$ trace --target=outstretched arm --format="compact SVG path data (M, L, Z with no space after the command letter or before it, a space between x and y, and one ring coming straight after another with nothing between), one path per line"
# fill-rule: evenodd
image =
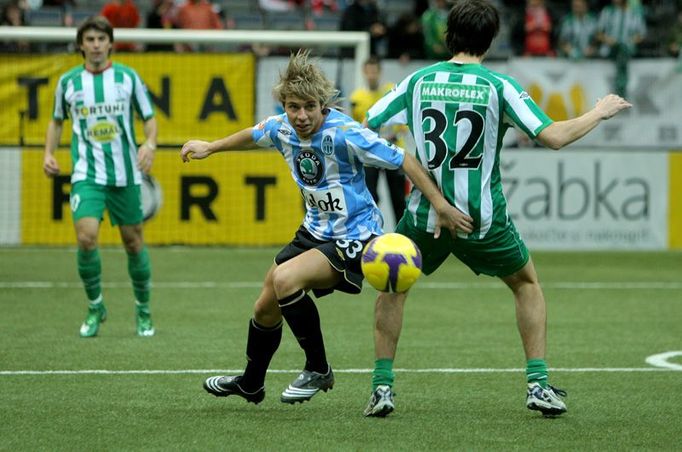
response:
M450 204L442 195L439 189L416 159L410 154L406 152L403 163L402 168L410 179L429 201L435 210L438 216L434 233L434 237L438 238L442 227L449 229L454 237L458 230L468 233L473 231L472 225L473 219Z
M543 129L537 137L538 141L545 146L555 150L557 150L581 138L591 131L603 120L609 119L621 111L632 106L629 102L619 96L612 94L608 94L605 98L599 99L593 109L576 118L568 120L555 122Z
M252 134L253 127L249 127L224 138L211 142L196 140L190 140L184 144L180 153L183 162L188 162L192 159L196 160L203 159L216 152L248 149L256 147L256 143L253 141Z

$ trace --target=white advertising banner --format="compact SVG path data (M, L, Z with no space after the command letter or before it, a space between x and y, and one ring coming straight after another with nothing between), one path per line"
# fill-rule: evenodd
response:
M501 165L502 179L508 203L508 211L524 240L531 250L602 250L607 249L640 250L668 249L668 173L667 154L662 152L610 152L526 150L507 150L502 152Z
M682 145L682 71L679 62L672 59L634 60L630 61L627 98L634 106L627 112L601 124L598 128L578 142L578 146L591 146L625 148L634 147L668 149ZM598 99L613 91L614 64L607 60L589 60L578 62L560 59L540 59L516 58L509 60L507 70L510 75L516 78L543 110L554 120L563 120L578 116L592 108Z
M20 243L21 183L21 153L20 149L12 148L0 148L0 170L2 174L0 176L0 245L16 245Z
M627 112L603 123L586 137L578 141L573 147L608 147L620 149L669 149L682 147L682 63L671 58L654 59L633 59L629 65L629 80L627 97L634 107ZM492 70L511 75L523 86L537 103L556 121L575 117L591 109L599 98L613 91L614 65L610 60L594 60L574 61L558 58L526 58L518 57L503 61L484 61L484 65ZM256 122L282 109L271 96L272 87L288 61L285 56L260 59L258 65ZM341 105L347 109L349 95L354 89L353 64L349 59L340 64L338 59L321 58L320 63L327 76L331 78L341 90ZM382 62L382 79L386 82L398 82L416 70L433 63L433 61L415 61L405 64L392 60ZM510 133L504 142L513 143L517 139Z

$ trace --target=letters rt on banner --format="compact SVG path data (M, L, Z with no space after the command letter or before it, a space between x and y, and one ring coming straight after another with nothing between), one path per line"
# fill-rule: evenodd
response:
M183 165L177 153L158 150L152 174L163 191L162 203L158 213L145 224L145 239L148 244L245 245L278 245L290 241L303 218L304 202L286 164L278 153L270 151L227 152L208 161L194 161ZM70 178L66 174L53 179L46 178L42 171L42 151L23 151L22 198L21 220L23 244L75 244L75 239L69 204ZM118 230L110 225L109 218L104 218L100 238L101 244L120 244ZM69 168L69 151L59 150L56 157L64 170Z
M254 124L254 57L249 54L217 54L114 54L112 60L134 67L147 86L155 108L159 125L159 143L173 145L180 144L191 138L216 139L250 126ZM43 145L46 127L52 113L54 90L59 77L67 70L82 63L81 55L4 55L1 60L0 87L0 145ZM62 137L62 143L69 143L68 126ZM141 124L136 124L137 138L143 137Z

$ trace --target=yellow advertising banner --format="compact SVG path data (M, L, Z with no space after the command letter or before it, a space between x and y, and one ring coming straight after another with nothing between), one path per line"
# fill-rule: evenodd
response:
M304 211L303 200L285 162L276 151L249 151L224 153L207 160L183 164L176 149L157 152L152 173L161 191L158 201L160 205L155 215L144 224L145 239L148 244L165 245L175 244L218 245L277 245L289 242L303 219ZM42 172L43 151L24 150L22 162L22 183L21 233L23 244L75 244L75 236L69 203L70 182L68 173L52 179L46 177ZM118 229L111 226L109 219L105 215L100 234L100 244L121 244ZM55 154L64 173L70 167L70 156L67 150L61 149Z
M133 54L114 55L112 59L135 69L148 87L154 105L159 126L159 143L169 145L184 143L188 138L216 139L250 126L254 125L254 57L250 54L185 54L161 53ZM60 76L71 68L82 63L82 57L76 54L68 55L0 55L0 145L43 145L47 125L52 113L55 87ZM64 128L61 143L68 144L70 139L70 124ZM136 127L138 142L143 136L140 121Z
M669 153L669 225L668 229L669 237L669 249L682 249L682 150Z

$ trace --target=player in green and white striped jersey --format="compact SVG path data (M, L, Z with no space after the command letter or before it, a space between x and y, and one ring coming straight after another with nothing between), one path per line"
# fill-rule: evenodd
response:
M594 109L579 117L568 121L554 122L540 109L514 79L487 69L481 63L500 27L497 9L486 0L459 0L448 15L447 43L453 58L415 71L372 107L367 114L367 124L373 129L392 124L407 124L415 139L417 158L433 178L447 200L461 211L473 218L474 231L470 233L459 231L455 238L445 234L434 238L434 211L418 190L412 190L407 209L396 230L415 241L422 253L424 274L432 274L452 253L476 273L500 277L513 291L516 303L518 326L527 360L527 406L544 414L562 414L566 409L561 394L547 383L547 366L545 362L546 324L545 301L529 253L509 217L502 187L499 164L503 135L509 127L515 126L547 147L558 149L582 137L604 120L631 105L619 96L609 95L598 101ZM382 397L393 382L392 364L400 331L405 294L381 293L377 299L375 340L376 358L373 385L375 391L365 412L369 416L385 415L392 410L383 409L376 389Z
M82 337L96 337L100 325L106 318L106 310L102 300L101 281L101 262L98 250L99 226L106 208L113 224L118 225L124 246L128 255L128 267L136 299L137 335L151 337L154 333L149 306L151 270L149 256L143 240L140 186L142 174L150 171L156 147L157 127L151 100L141 79L133 69L110 61L113 39L113 29L104 17L91 17L80 26L77 33L77 43L86 62L62 75L56 87L53 116L48 126L43 169L48 176L56 176L60 170L54 154L59 144L64 120L70 117L72 121L72 135L71 146L72 166L70 203L78 242L78 269L90 303L87 316L79 331ZM138 147L135 138L133 119L135 111L144 121L145 142Z

